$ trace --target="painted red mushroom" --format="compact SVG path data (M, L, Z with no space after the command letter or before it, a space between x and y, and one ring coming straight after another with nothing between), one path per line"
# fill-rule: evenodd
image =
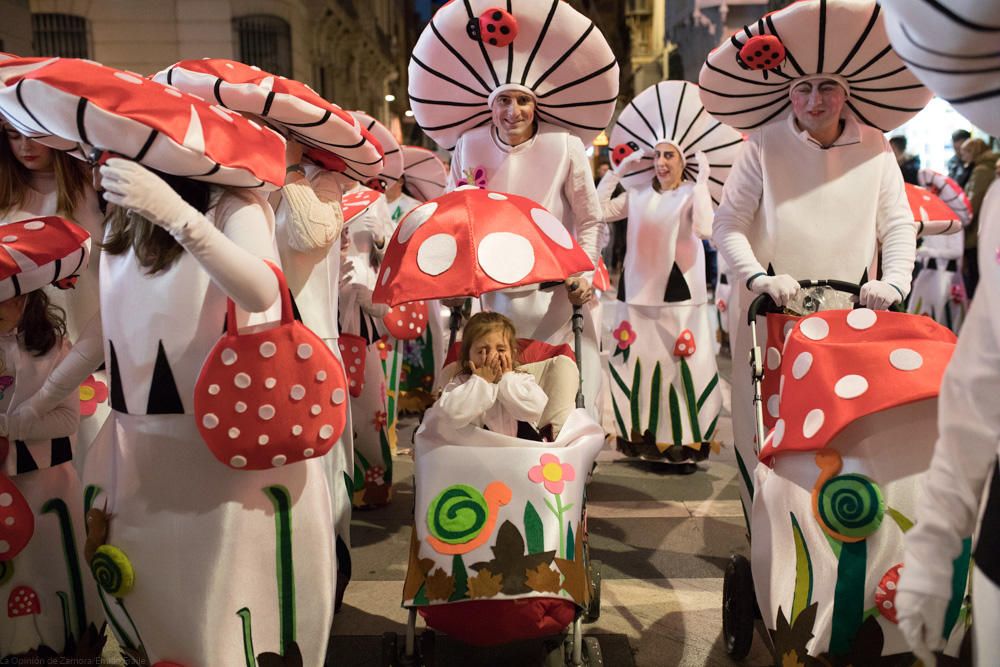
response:
M595 270L593 278L593 287L597 290L604 292L609 290L611 286L609 272L603 258L599 258L598 264Z
M348 389L351 396L356 397L360 396L364 387L365 366L368 348L367 342L363 337L353 334L341 333L338 342L344 367L347 375Z
M87 266L91 243L90 235L79 226L61 217L50 216L24 219L3 226L0 230L0 300L5 300L78 275Z
M25 59L0 62L0 112L22 133L61 150L73 149L86 158L93 148L121 155L163 172L209 182L242 187L281 186L284 181L284 139L275 132L225 108L131 72L111 68L92 61L69 58Z
M41 614L41 605L38 594L30 587L22 585L13 588L9 595L7 603L7 617L12 620L13 632L5 648L8 653L14 655L29 651L45 643L38 626L37 616Z
M937 195L926 189L906 182L905 187L908 202L915 221L918 226L918 234L924 236L930 235L955 233L962 230L963 224L958 215Z
M365 184L373 189L383 192L391 185L400 179L404 171L404 162L402 150L400 145L390 130L384 125L368 114L362 111L350 111L349 114L354 118L361 128L369 133L382 149L383 159L381 170L371 178L365 180ZM381 188L373 187L372 178Z
M214 102L225 108L267 119L304 144L338 159L344 168L338 170L356 180L363 181L376 175L382 170L382 146L349 113L323 98L308 86L298 81L264 71L258 67L223 58L205 58L180 61L153 76L154 80Z
M895 599L903 563L900 563L895 565L885 573L880 581L875 594L875 603L879 613L890 622L894 624L898 623Z
M382 319L390 335L397 340L413 340L421 337L426 329L428 320L428 307L426 301L421 300L403 304L401 304L390 309Z
M929 318L885 311L863 309L826 311L801 319L788 335L781 362L781 384L780 415L760 455L762 462L785 451L808 452L822 449L847 426L859 419L891 408L937 396L944 370L952 355L956 339L952 332Z
M422 147L403 145L402 150L404 161L404 172L407 192L412 196L422 202L438 197L444 193L448 177L448 173L444 164L433 151Z
M571 275L593 269L592 263L560 220L534 201L523 197L471 187L464 187L415 208L403 218L387 248L373 295L374 302L395 305L413 300L469 296L516 286L563 280Z
M0 474L0 561L9 561L16 557L29 543L34 533L34 516L30 506L15 484L6 475Z
M693 356L696 351L696 347L695 340L692 333L689 329L684 329L679 335L675 342L673 356L680 358L685 358Z

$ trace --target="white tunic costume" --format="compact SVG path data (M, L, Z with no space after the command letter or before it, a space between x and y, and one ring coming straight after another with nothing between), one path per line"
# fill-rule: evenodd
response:
M109 622L123 648L154 661L167 660L190 666L243 665L252 642L254 652L287 654L295 641L306 664L321 664L332 618L333 554L331 503L322 460L311 460L267 471L234 470L219 463L201 439L195 421L192 396L202 363L220 335L227 297L194 256L186 250L170 268L150 276L130 250L120 255L101 256L103 334L111 384L112 413L88 457L85 478L88 502L111 513L108 544L121 550L135 570L135 588L128 594L101 593ZM224 194L205 217L257 256L270 256L270 208L256 201ZM112 568L104 568L112 587Z
M518 421L526 422L536 429L543 410L549 399L530 373L513 371L505 373L495 384L475 375L461 374L446 386L434 407L445 424L455 429L471 425L487 429L492 432L514 437L518 436Z
M614 200L608 199L619 179L610 172L602 181L599 189L606 219L628 218L626 251L613 332L617 343L611 354L612 395L620 448L629 453L655 457L662 455L673 461L706 457L722 404L707 299L704 250L700 237L710 235L711 220L695 214L695 188L704 188L703 197L708 197L707 186L682 183L674 190L659 192L651 185L630 189Z
M825 149L797 126L792 114L751 134L727 181L714 224L714 242L730 267L734 285L730 314L730 328L733 341L733 425L737 454L749 472L755 467L752 386L747 361L751 344L745 319L748 306L753 297L745 285L749 278L760 273L788 274L797 279L837 279L860 284L875 276L879 243L882 247L883 279L906 293L909 288L915 250L915 229L904 191L902 177L885 137L879 132L846 116L841 136ZM752 489L743 488L743 501L748 508Z
M452 156L450 186L478 167L485 169L486 187L491 190L521 195L539 203L560 220L595 264L598 258L598 241L603 220L590 168L580 139L559 127L539 121L534 137L517 146L510 146L501 141L492 123L470 130L459 139ZM555 344L573 343L571 324L572 309L565 287L560 285L533 285L485 294L482 298L484 310L500 312L512 319L519 335ZM583 356L581 360L583 372L583 392L589 410L595 406L601 383L598 324L593 317L593 304L584 305Z

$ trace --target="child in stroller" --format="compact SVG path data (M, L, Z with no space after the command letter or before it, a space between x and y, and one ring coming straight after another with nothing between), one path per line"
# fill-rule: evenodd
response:
M498 315L476 315L466 328L461 359L472 363L462 371L456 362L445 367L445 375L459 373L438 403L429 410L415 436L415 523L402 604L411 610L405 651L397 651L395 634L385 636L383 664L433 664L433 631L422 632L419 653L415 646L415 622L418 611L429 626L469 644L484 646L558 635L572 624L570 639L557 647L569 665L600 664L600 649L595 639L581 637L580 620L597 617L597 578L587 552L583 486L603 443L603 430L583 409L573 409L579 375L567 346L551 346L533 341L515 341L513 327ZM518 382L529 400L495 402L501 387L488 381L498 375ZM519 438L514 416L540 426L553 442L541 443L536 430L533 438ZM479 414L471 419L472 401L462 397L462 388L480 385L486 398L476 404ZM476 344L502 327L503 335L477 362ZM510 361L499 361L496 343L510 350ZM475 369L489 369L488 378L475 375ZM518 353L527 363L517 366Z

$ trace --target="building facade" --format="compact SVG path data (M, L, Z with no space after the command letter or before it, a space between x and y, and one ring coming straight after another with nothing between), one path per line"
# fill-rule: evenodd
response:
M667 37L672 44L670 77L697 82L700 70L709 52L743 26L755 21L769 10L768 2L761 0L669 0L666 10L666 27Z

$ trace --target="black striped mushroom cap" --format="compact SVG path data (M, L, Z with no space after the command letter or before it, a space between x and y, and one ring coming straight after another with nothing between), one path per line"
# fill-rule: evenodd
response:
M348 112L326 100L304 83L264 71L257 67L226 59L192 59L178 62L153 76L154 80L213 101L223 107L263 118L284 130L303 144L333 154L345 163L345 172L357 180L364 181L377 175L382 167L381 148Z
M86 60L67 58L27 58L0 62L0 111L18 131L44 144L87 158L94 150L111 152L167 174L229 186L272 189L284 184L285 141L278 133L199 97L134 74Z
M382 169L374 176L367 179L359 178L354 175L355 170L349 164L346 174L362 182L370 188L383 192L393 183L399 180L404 171L404 160L400 145L389 129L379 121L362 111L349 111L350 115L357 120L362 129L366 130L378 143L381 147L383 152L383 160Z
M490 121L490 95L502 87L514 86L534 93L538 119L564 127L589 145L608 124L613 114L619 87L619 68L612 50L595 24L562 0L467 0L447 3L437 11L414 46L409 66L409 97L416 121L426 134L448 151L465 131Z
M402 149L404 161L405 189L412 197L424 202L437 197L443 194L447 183L448 174L445 165L431 150L421 147L403 145Z
M985 0L950 0L946 3L935 0L882 0L888 34L894 48L916 77L936 94L949 102L964 116L977 126L992 134L1000 134L1000 2Z
M861 122L888 133L921 110L932 96L904 65L889 43L881 11L874 0L800 0L785 8L767 15L736 33L709 54L699 76L702 103L712 116L741 130L748 131L784 117L790 112L790 88L797 80L808 76L825 75L842 83L850 92L845 106Z
M87 267L91 244L90 235L78 225L58 216L47 216L24 219L4 225L0 229L0 301L37 290L50 284L57 284L61 287L70 287L76 276Z
M695 153L702 150L708 158L711 170L709 186L712 197L716 204L720 202L724 183L738 154L743 140L741 134L727 125L709 116L700 102L697 84L681 81L664 81L648 88L633 99L620 113L611 133L609 142L612 148L612 159L617 163L625 155L635 150L641 151L644 157L628 168L622 179L624 187L633 188L650 183L654 176L653 153L656 143L669 142L681 150L684 161L683 179L692 181L696 179L698 171Z

